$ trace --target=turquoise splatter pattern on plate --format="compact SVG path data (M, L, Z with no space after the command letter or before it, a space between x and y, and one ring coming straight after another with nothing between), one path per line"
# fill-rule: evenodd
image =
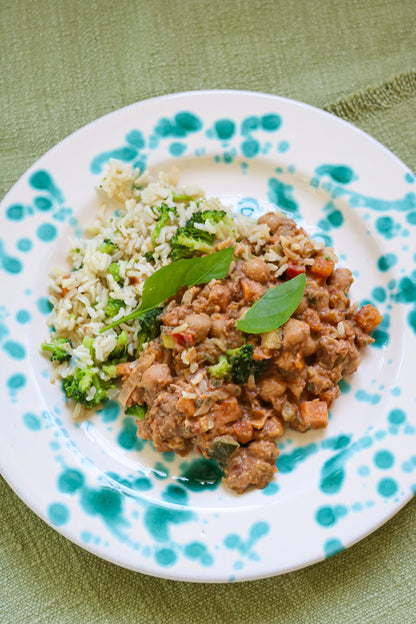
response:
M231 582L280 574L335 555L379 526L401 508L416 491L415 416L416 391L410 379L416 328L416 256L413 242L416 232L416 187L414 175L385 148L347 123L303 104L272 96L245 92L221 91L178 94L132 105L91 123L55 147L25 174L1 204L0 271L4 299L0 309L0 381L4 406L1 417L0 453L3 475L28 505L66 537L102 557L129 568L162 577L207 582ZM355 281L351 292L354 299L375 304L383 315L383 322L374 333L375 342L368 350L357 373L340 384L342 395L333 406L327 431L286 434L279 443L278 474L269 487L238 496L223 488L217 464L195 456L181 458L171 453L157 454L151 443L136 438L134 421L113 401L82 424L73 422L58 385L50 383L51 366L38 350L46 331L48 273L53 265L64 265L70 237L80 237L83 225L93 217L97 201L95 188L110 157L153 172L179 166L183 185L195 182L242 214L256 218L265 211L280 208L337 251L340 263L352 269ZM302 517L302 534L290 529Z

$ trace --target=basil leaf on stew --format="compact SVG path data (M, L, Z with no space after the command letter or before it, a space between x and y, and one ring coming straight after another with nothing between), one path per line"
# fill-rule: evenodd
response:
M174 295L183 287L191 287L195 285L207 283L213 279L222 279L227 275L234 251L233 246L205 256L178 260L155 271L144 283L141 304L134 312L101 329L101 333L120 324L140 317L148 311L160 305L167 299Z
M256 302L252 306L236 324L236 328L246 333L257 334L265 333L276 329L285 323L289 319L300 303L306 286L306 278L303 272L292 279L266 291L264 295Z

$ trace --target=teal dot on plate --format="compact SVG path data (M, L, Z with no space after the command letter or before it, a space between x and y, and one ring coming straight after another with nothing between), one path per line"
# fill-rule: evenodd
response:
M357 472L360 476L365 477L369 475L370 474L370 470L368 466L363 465L358 467Z
M236 549L240 542L239 536L236 534L229 534L224 540L224 545L229 549Z
M260 149L260 145L258 141L254 139L248 139L242 143L241 146L241 150L244 157L249 158L254 158L258 153Z
M92 535L90 531L82 531L80 535L81 539L84 543L88 543L91 541L92 537Z
M287 141L280 141L277 147L278 152L283 153L287 152L289 148L289 142Z
M48 197L39 196L34 199L34 203L37 209L41 211L47 211L51 209L53 204L52 203L52 202Z
M380 495L386 498L394 496L397 492L398 488L398 484L394 479L390 478L386 478L381 480L378 484L377 489Z
M202 128L203 124L201 120L197 116L190 112L183 111L176 114L174 118L177 125L188 132L197 132Z
M406 415L404 411L398 408L390 411L388 417L388 421L393 425L399 425L404 423L406 419Z
M15 221L19 221L23 219L25 210L24 211L24 206L20 204L11 204L6 210L6 217L10 220Z
M105 403L105 404L102 410L97 410L97 414L101 416L103 423L107 423L115 421L118 417L120 413L120 405L116 401L110 400Z
M23 252L27 252L31 250L33 245L32 241L30 239L26 238L22 238L20 239L19 239L16 245L18 250Z
M262 116L261 121L262 128L266 131L270 132L275 131L279 129L282 123L281 117L278 114L273 113L267 114Z
M83 486L84 482L84 475L77 470L73 469L66 469L58 478L57 485L59 490L64 493L72 494L77 490Z
M223 141L229 140L234 134L236 129L235 122L229 119L222 119L215 122L214 126L215 132L218 138Z
M277 493L279 489L279 485L276 483L270 482L262 491L262 493L267 496L271 496Z
M65 525L68 522L70 515L68 508L64 505L60 503L52 503L48 508L47 513L48 517L52 524L59 526Z
M21 272L23 268L23 264L19 259L8 256L3 256L3 258L0 257L0 264L6 272L12 274L16 274Z
M377 467L381 469L388 469L392 467L394 463L394 456L390 451L386 450L380 450L375 454L374 458L374 462Z
M37 300L36 304L38 309L40 313L46 316L52 311L53 307L46 297L42 297Z
M395 254L391 253L387 253L379 257L378 262L377 260L377 265L380 271L385 272L387 271L394 266L397 262L397 257Z
M206 552L206 547L203 543L199 542L191 542L185 546L184 551L185 556L191 559L198 559L202 557Z
M133 484L133 488L138 490L141 491L147 491L153 488L151 481L147 478L145 477L141 477L141 478L136 479Z
M30 412L28 412L22 415L24 416L22 417L24 425L30 430L33 431L37 431L41 430L42 426L41 421L38 416Z
M26 351L22 344L9 340L3 344L3 349L8 355L14 359L24 359L26 355Z
M179 157L183 155L187 148L186 144L179 142L174 142L168 147L170 154L174 157Z
M165 567L173 566L176 563L177 557L176 553L172 549L166 548L158 550L155 554L155 558L158 564Z
M56 226L50 223L44 223L37 228L36 233L39 239L43 242L51 242L56 238L57 234L57 230Z
M24 387L26 383L26 376L20 373L16 373L16 374L11 375L7 381L7 385L8 387L11 391L15 391L20 389Z
M321 507L316 514L316 519L318 523L322 526L326 527L331 526L336 523L336 517L331 507Z
M335 538L334 538L327 540L324 545L324 550L326 558L327 558L336 554L344 550L345 549L340 540Z
M133 130L129 132L126 136L126 141L131 145L139 149L143 149L145 146L145 139L142 132L140 130L134 129Z

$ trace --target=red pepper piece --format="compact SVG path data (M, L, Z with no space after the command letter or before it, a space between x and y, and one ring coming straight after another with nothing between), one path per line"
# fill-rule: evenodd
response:
M291 279L302 273L305 273L305 267L300 265L293 264L289 264L287 269L286 270L286 275L288 279Z
M183 347L190 347L194 345L194 339L191 333L172 333L172 337L176 344Z

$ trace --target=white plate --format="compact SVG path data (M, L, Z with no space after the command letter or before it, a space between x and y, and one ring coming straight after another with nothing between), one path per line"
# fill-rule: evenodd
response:
M416 482L416 451L414 357L416 322L416 268L414 250L416 218L415 177L397 158L370 137L345 122L309 106L270 95L232 91L208 91L172 95L138 103L104 117L71 135L40 159L15 186L2 203L0 245L2 307L0 311L1 414L0 445L2 471L9 484L36 513L65 536L99 556L129 568L157 576L193 581L220 582L266 577L303 567L344 549L381 525L411 498ZM217 472L203 460L156 453L150 445L136 440L133 420L118 418L115 403L80 426L74 425L58 385L49 384L50 364L38 351L46 336L47 278L51 265L64 263L68 237L92 216L96 205L95 186L100 179L104 162L112 156L156 170L180 166L182 184L194 182L247 214L255 215L277 204L302 222L311 234L321 232L332 241L342 263L354 270L353 299L373 301L385 317L376 333L376 344L367 349L358 372L342 384L343 393L333 406L328 430L303 434L287 433L280 443L279 472L268 488L238 496L219 485Z

